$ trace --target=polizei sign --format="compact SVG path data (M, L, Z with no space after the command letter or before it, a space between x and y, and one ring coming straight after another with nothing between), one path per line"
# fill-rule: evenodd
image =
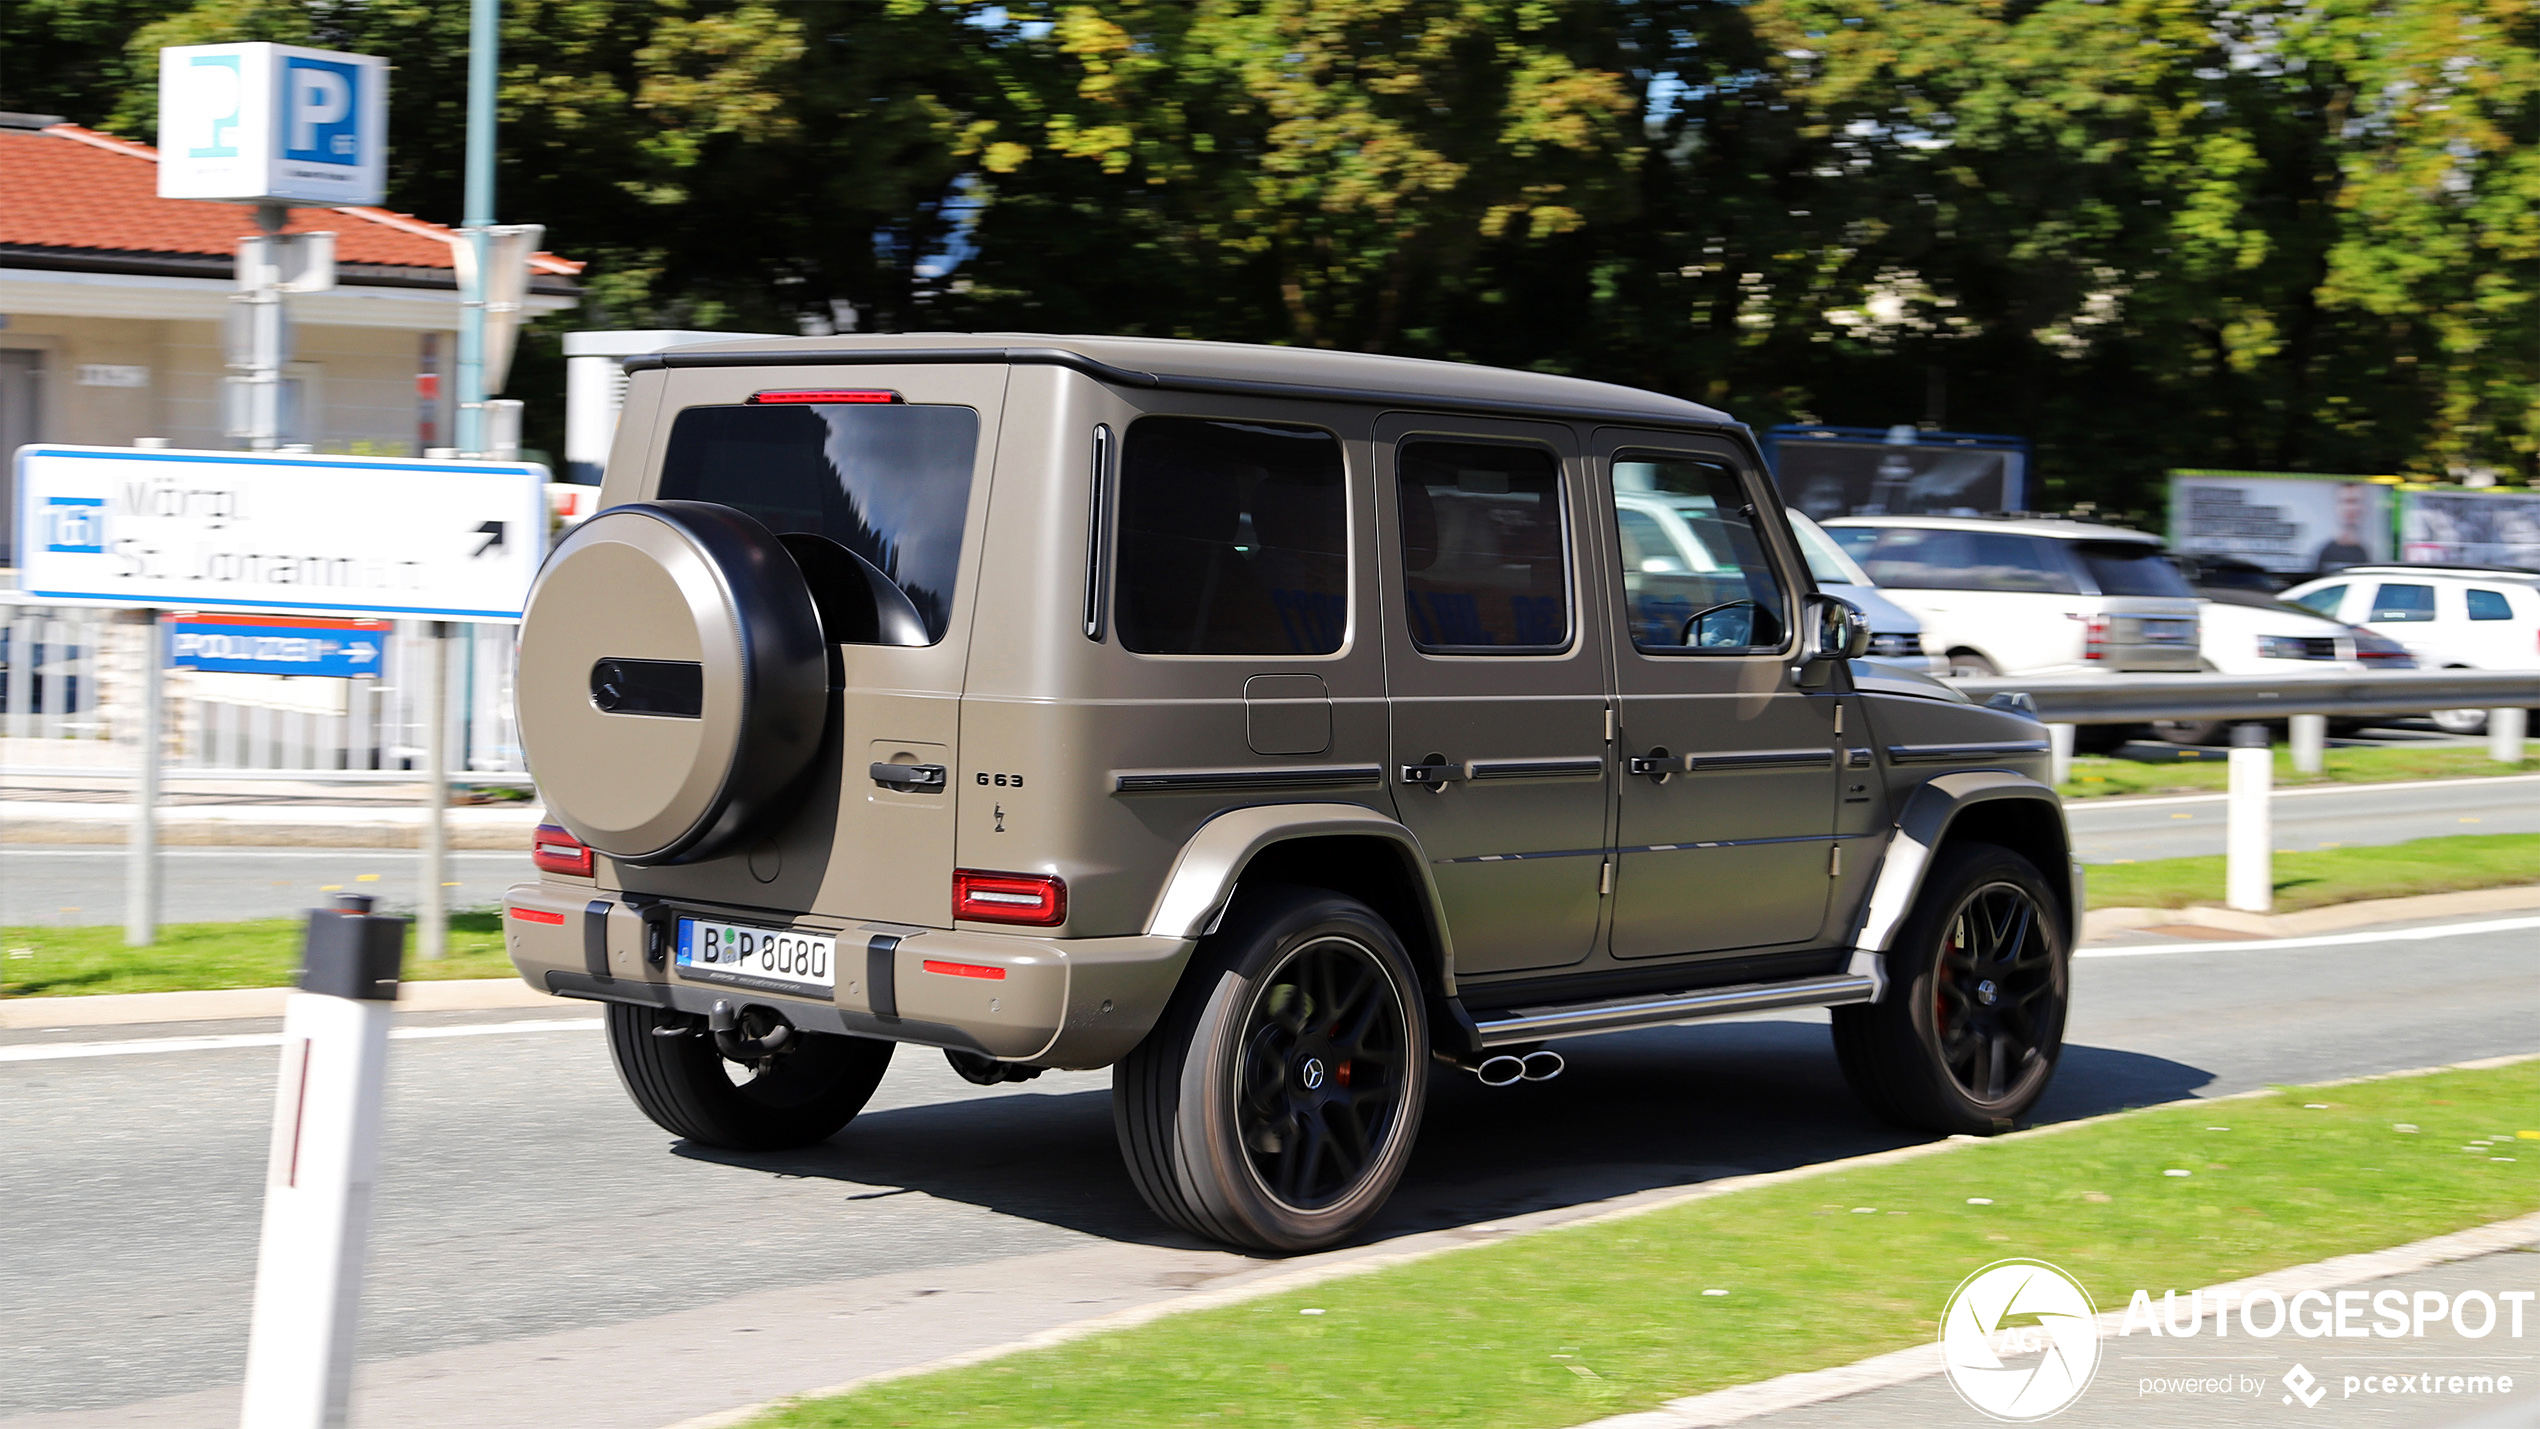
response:
M546 546L545 469L537 464L35 445L19 449L17 483L22 589L43 600L134 606L515 621Z

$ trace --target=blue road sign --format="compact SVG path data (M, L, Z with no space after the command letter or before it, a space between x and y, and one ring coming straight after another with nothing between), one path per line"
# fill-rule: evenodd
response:
M232 616L206 619L179 618L169 624L169 660L173 667L219 672L346 677L371 676L380 673L390 627L387 622Z

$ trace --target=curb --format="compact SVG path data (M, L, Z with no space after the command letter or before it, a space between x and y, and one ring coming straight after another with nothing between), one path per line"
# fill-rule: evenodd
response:
M0 1002L0 1030L121 1025L281 1017L292 987L273 987L149 993L13 998ZM399 1012L469 1011L551 1006L559 1000L514 978L402 981L395 1010Z
M1503 1242L1512 1234L1544 1233L1626 1219L1747 1190L1919 1159L1980 1141L1996 1143L2050 1136L2142 1113L2186 1106L2210 1106L2277 1094L2271 1087L2213 1098L2187 1098L1984 1138L1963 1135L1814 1165L1641 1192L1585 1206L1567 1207L1403 1238L1416 1244L1410 1249L1369 1254L1331 1253L1336 1259L1236 1285L1062 1325L1012 1342L861 1376L840 1383L677 1421L662 1429L731 1429L798 1402L841 1395L874 1385L980 1364L1198 1311L1232 1305ZM2538 1052L2301 1084L2307 1087L2329 1087L2511 1066L2540 1059ZM2254 1285L2309 1270L2404 1254L2498 1229L2491 1225L2401 1247L2275 1271L2234 1285ZM1935 1346L1925 1345L1833 1370L1806 1372L1813 1376L1840 1375L1866 1366L1919 1357L1925 1367L1907 1378L1940 1371ZM1662 1409L1596 1422L1578 1429L1689 1429L1695 1421L1647 1418ZM2524 1240L2540 1237L2540 1212L2500 1226L2532 1225ZM1819 1396L1828 1399L1881 1385L1865 1383ZM2376 1276L2401 1273L2403 1267L2373 1271Z
M2206 906L2175 908L2110 907L2085 913L2082 940L2087 942L2120 932L2153 927L2186 926L2266 936L2301 936L2425 918L2512 911L2540 908L2540 884L2511 886L2394 898L2360 900L2289 914L2267 915Z

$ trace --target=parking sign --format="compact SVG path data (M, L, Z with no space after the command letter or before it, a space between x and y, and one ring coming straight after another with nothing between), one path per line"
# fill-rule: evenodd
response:
M384 196L386 141L386 61L375 57L263 43L170 47L160 51L160 197L340 206L377 204Z

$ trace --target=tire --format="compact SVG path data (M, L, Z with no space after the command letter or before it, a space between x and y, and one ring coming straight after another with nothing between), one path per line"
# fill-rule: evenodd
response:
M1881 1002L1833 1009L1835 1045L1846 1081L1876 1115L1900 1126L1947 1134L1990 1134L2013 1129L2034 1106L2053 1076L2068 1012L2070 952L2057 901L2034 864L2005 848L1968 841L1945 846L1888 954L1889 988ZM1978 944L1971 956L1943 951Z
M1997 676L2000 672L1993 662L1983 655L1971 650L1957 649L1947 653L1948 668L1947 675L1951 678L1988 678Z
M1399 1179L1417 1133L1430 1062L1422 985L1391 926L1362 902L1316 888L1271 887L1244 892L1217 933L1204 940L1157 1026L1114 1070L1114 1123L1131 1177L1150 1206L1165 1220L1198 1236L1278 1253L1318 1250L1348 1238L1377 1214ZM1338 1015L1325 1026L1322 1008Z
M2084 725L2076 727L2074 745L2075 754L2102 755L2113 755L2133 739L2142 727L2130 725Z
M737 1083L728 1069L752 1065L727 1061L710 1036L690 1030L696 1019L645 1006L609 1003L606 1023L612 1058L623 1086L643 1113L667 1132L702 1145L745 1151L781 1150L818 1144L837 1133L861 1111L877 1087L891 1059L894 1043L842 1035L795 1032L799 1044L751 1066L751 1074ZM680 1036L655 1036L655 1028L680 1027Z
M2212 747L2228 743L2231 722L2207 719L2203 721L2155 721L2150 727L2160 740L2174 745Z
M2489 711L2482 709L2448 709L2431 711L2430 717L2435 726L2446 734L2464 737L2483 736L2487 731Z

